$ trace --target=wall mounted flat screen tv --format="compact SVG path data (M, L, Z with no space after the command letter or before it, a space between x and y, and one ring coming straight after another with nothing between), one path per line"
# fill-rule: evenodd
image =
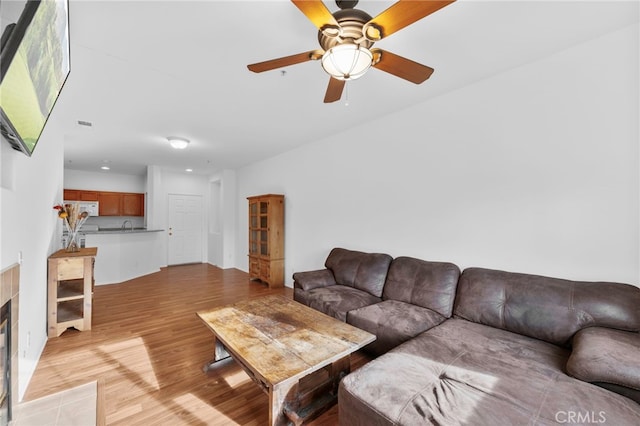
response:
M16 23L8 26L2 36L0 55L0 131L13 148L31 156L70 71L70 52L68 0L29 0Z

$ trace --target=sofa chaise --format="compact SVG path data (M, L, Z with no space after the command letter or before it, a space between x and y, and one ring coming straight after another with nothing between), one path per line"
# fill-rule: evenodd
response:
M324 270L294 273L294 299L335 317L376 334L378 340L366 348L378 357L347 376L340 383L338 399L340 424L346 426L439 424L444 425L519 425L588 424L637 425L640 419L640 289L627 284L603 282L583 282L479 268L460 270L455 264L360 252L337 248L328 255ZM374 276L377 284L386 266L383 286L375 285L377 293L371 294L366 282L346 278ZM340 269L344 264L351 272L346 275ZM359 294L354 301L348 299L352 293Z

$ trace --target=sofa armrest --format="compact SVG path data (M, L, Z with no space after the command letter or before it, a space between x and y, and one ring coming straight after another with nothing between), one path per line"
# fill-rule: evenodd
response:
M294 284L294 288L298 288L307 291L315 288L331 286L336 284L334 276L331 270L327 269L322 269L322 270L299 272L293 274Z
M598 327L590 327L578 331L573 338L573 349L566 366L568 373L574 377L584 381L596 384L613 390L622 387L630 390L631 394L638 395L640 391L640 338L640 333Z

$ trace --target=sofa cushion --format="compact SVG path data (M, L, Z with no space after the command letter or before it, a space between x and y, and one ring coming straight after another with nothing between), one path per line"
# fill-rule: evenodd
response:
M361 307L377 303L381 301L381 299L361 290L355 288L342 285L335 285L333 286L317 288L308 291L304 297L301 297L299 301L310 307L340 320L346 322L347 312Z
M382 295L383 288L392 257L386 254L374 253L366 253L339 248L334 248L330 253L325 262L325 266L332 271L337 284L353 287L367 292L376 297L380 298Z
M326 269L300 272L293 273L294 284L294 288L299 288L303 290L309 290L320 287L324 287L336 284L333 274L330 270Z
M568 413L592 416L601 423L618 425L635 424L640 415L640 405L629 399L566 375L563 371L569 352L559 346L503 330L459 319L449 319L372 361L345 377L340 383L338 399L340 426L441 424L446 425L475 424L480 425L506 424L543 425L566 422Z
M293 293L294 291L293 297L294 301L301 303L305 305L309 306L309 292L301 289L302 288L294 288Z
M377 355L384 353L424 331L441 323L446 319L442 315L427 308L395 300L388 300L351 311L347 313L347 323L376 335L376 340L370 344L366 348Z
M606 388L625 395L640 403L640 334L636 333L597 327L590 327L576 332L572 344L572 352L566 366L568 373L577 378Z
M602 282L579 282L553 278L478 268L468 268L462 274L459 281L454 311L454 315L458 317L562 345L568 345L570 338L579 330L585 327L594 326L617 328L622 330L637 331L640 326L640 288L625 284Z
M391 263L383 292L383 300L391 299L400 301L430 309L446 317L451 317L453 308L457 285L460 274L460 269L452 263L438 262L431 262L409 257L397 257Z

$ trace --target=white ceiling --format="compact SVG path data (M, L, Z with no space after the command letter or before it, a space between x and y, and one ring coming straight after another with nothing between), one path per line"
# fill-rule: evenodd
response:
M459 0L375 45L436 69L432 77L419 86L374 69L358 80L348 84L349 106L343 101L324 105L323 100L328 78L317 61L287 67L285 75L278 70L257 74L247 71L248 64L318 48L317 29L290 1L110 1L70 0L72 70L51 120L60 120L65 130L65 168L98 171L105 160L115 173L143 174L146 165L157 165L179 171L189 167L199 174L240 167L343 131L356 123L369 122L437 96L639 21L639 1L501 1ZM361 0L357 7L374 16L391 5L394 1ZM191 139L190 147L180 152L170 148L165 138L171 134ZM93 127L78 126L77 120L90 121ZM331 11L338 10L333 1L324 1ZM10 14L3 0L3 15Z

